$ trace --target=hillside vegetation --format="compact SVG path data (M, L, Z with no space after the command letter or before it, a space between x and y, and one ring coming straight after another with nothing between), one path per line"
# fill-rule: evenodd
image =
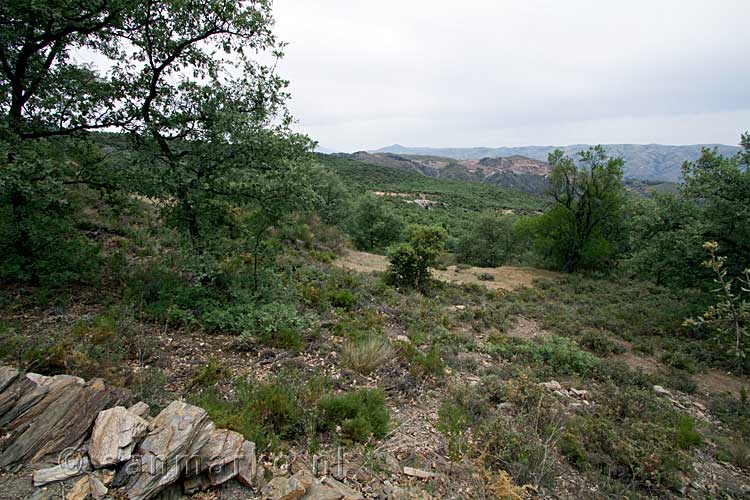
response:
M176 398L204 408L218 428L233 430L255 443L261 470L255 485L201 483L193 498L312 498L321 481L335 485L334 498L748 498L750 487L750 133L741 136L742 150L728 156L709 150L682 168L683 183L671 193L629 194L623 179L627 161L596 146L572 156L558 149L547 156L547 188L542 196L494 185L439 178L345 156L314 154L315 142L292 128L286 82L263 62L281 56L269 1L58 2L42 1L3 4L0 122L0 361L36 373L99 377L148 404L154 416ZM0 485L10 498L32 498L69 490L70 483L35 491L30 476L37 463L1 471ZM71 57L87 50L108 61L114 71L98 72ZM109 498L122 496L117 483L129 474L124 464L112 464ZM299 488L290 473L322 463L314 481ZM0 405L0 436L8 432L4 406Z

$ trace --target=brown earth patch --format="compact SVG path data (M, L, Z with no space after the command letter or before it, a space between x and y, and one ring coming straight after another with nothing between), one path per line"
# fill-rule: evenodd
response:
M535 279L554 277L556 273L549 271L531 268L507 266L496 268L472 267L464 267L450 266L445 270L433 269L433 277L441 281L457 284L476 284L491 289L513 290L518 288L531 286ZM385 272L388 267L388 262L385 256L364 252L350 250L333 263L337 266L359 272ZM491 275L493 279L489 280L478 279L480 275Z

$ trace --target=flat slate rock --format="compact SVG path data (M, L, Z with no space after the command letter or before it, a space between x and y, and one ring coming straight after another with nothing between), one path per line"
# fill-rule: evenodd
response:
M190 458L198 456L199 451L205 446L214 430L214 425L204 409L179 401L174 401L151 421L151 430L137 449L137 454L122 467L133 472L124 488L130 500L147 500L154 497L178 479L187 466Z
M33 482L34 486L39 487L54 482L63 481L83 474L92 470L91 464L89 460L86 456L82 455L78 457L67 457L68 459L62 463L56 466L38 470L33 473Z
M0 422L0 428L4 434L3 451L0 455L0 468L14 464L30 462L35 463L49 459L58 460L58 456L63 450L78 448L88 435L96 417L101 410L112 406L124 398L124 393L112 390L100 378L86 382L79 378L63 375L48 377L35 374L29 374L12 384L0 395L0 399L10 391L22 391L21 395L15 399L13 406L6 411Z
M92 465L97 469L114 465L124 462L130 459L135 448L148 431L149 425L147 421L129 411L120 405L100 412L96 418L92 433L88 452Z
M209 483L214 486L222 484L238 475L244 455L243 447L245 440L243 436L236 432L224 429L216 429L211 434L207 443L200 449L197 459L188 464L187 474L200 474L207 471Z

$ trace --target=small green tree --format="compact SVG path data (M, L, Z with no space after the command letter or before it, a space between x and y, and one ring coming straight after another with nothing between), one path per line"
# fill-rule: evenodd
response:
M618 237L622 219L622 209L624 201L622 158L609 158L600 145L579 153L580 169L572 159L559 150L550 153L548 162L552 165L549 194L552 199L552 207L542 216L536 220L537 230L536 245L544 255L553 260L563 272L571 272L581 267L599 267L617 251L613 240Z
M390 265L388 273L389 279L394 284L406 286L412 286L418 289L423 289L430 277L430 269L435 263L440 253L444 250L447 233L444 228L435 226L409 225L406 230L408 242L399 244L391 248L388 255Z
M718 256L719 243L713 241L704 243L703 248L709 253L709 257L703 264L714 272L716 276L714 280L719 287L714 290L720 302L709 307L703 315L684 321L687 326L705 325L715 331L721 341L731 340L732 345L730 352L736 357L738 369L747 369L748 340L750 336L750 269L744 269L741 276L735 280L729 276L725 266L727 260L725 256Z
M459 240L456 246L456 255L459 261L477 266L494 267L504 264L510 258L515 242L515 221L513 217L500 216L492 212L485 212L479 215L467 232Z
M349 232L358 248L368 250L379 248L384 248L396 241L400 237L403 224L402 220L391 211L384 200L372 194L368 194L362 197L355 205L350 223L351 228Z
M716 241L721 245L722 253L728 257L727 263L729 276L739 276L744 268L750 267L750 134L743 134L741 141L743 150L736 155L728 157L718 154L715 150L705 149L700 159L695 162L686 162L683 166L684 185L682 191L685 198L700 207L701 216L703 223L703 241Z

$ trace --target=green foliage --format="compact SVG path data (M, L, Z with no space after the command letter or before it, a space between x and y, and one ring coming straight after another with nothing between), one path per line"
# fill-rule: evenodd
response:
M455 251L458 261L476 266L489 267L497 267L507 262L513 252L516 240L515 235L515 222L513 218L506 216L499 216L495 213L489 212L484 212L479 215L466 233L456 242Z
M494 346L493 352L505 357L519 356L527 361L544 365L557 374L574 375L587 375L599 362L599 358L579 348L575 341L560 336L551 336L530 341L518 342L506 342Z
M228 401L220 397L217 393L209 390L193 401L205 409L218 427L231 429L241 433L248 439L254 442L259 449L280 446L281 441L287 441L297 438L303 433L305 413L300 402L299 397L291 384L281 380L274 380L269 382L248 384L240 384L237 388L235 399Z
M671 194L657 195L648 200L629 200L628 230L630 237L631 256L625 261L625 267L631 274L652 280L659 285L689 288L705 280L707 273L699 265L703 258L700 247L705 229L700 206L683 197Z
M187 385L187 389L199 388L203 389L211 387L220 382L227 381L230 377L231 373L228 367L221 361L215 358L210 358L207 363L195 371Z
M441 405L438 411L438 418L437 429L445 436L448 441L448 448L449 458L454 461L458 461L462 459L466 451L467 444L465 440L465 433L469 423L469 418L464 407L451 401L444 401Z
M574 161L558 150L550 154L549 162L552 166L550 177L550 194L553 200L552 207L536 221L536 245L541 253L551 259L555 266L567 273L582 268L602 268L618 251L617 240L620 236L624 198L622 179L623 160L619 158L608 158L601 145L579 154L581 167L577 167Z
M718 256L719 245L717 242L706 242L703 247L709 254L709 259L704 262L704 266L710 268L716 275L715 282L718 286L715 292L719 299L718 303L709 307L703 315L686 321L686 325L707 327L713 331L722 344L731 346L728 350L735 358L737 368L742 371L750 371L750 364L748 356L750 337L750 269L744 269L740 278L736 280L728 276L728 272L725 266L727 261L725 256Z
M358 248L369 250L385 248L399 239L403 223L380 197L369 194L360 198L354 207L351 219L349 223L350 227L349 232Z
M438 257L444 248L447 233L443 228L431 226L409 225L406 230L408 242L394 246L389 251L389 280L395 284L423 289L430 277L429 268L434 266Z
M686 162L683 167L684 186L683 193L685 197L700 206L703 233L700 241L717 241L729 263L728 272L730 276L737 276L750 265L750 199L750 134L743 134L742 139L743 150L734 157L724 157L713 150L705 149L700 159L694 163Z
M605 333L600 330L590 329L586 329L577 342L582 346L592 351L597 355L606 357L624 352L625 349L623 345L614 340Z
M351 310L355 302L354 294L349 290L328 290L325 295L325 298L332 306L346 310Z
M332 430L339 425L347 437L356 442L368 442L371 435L377 438L383 438L388 431L389 419L389 413L385 405L385 400L383 392L377 389L361 389L357 391L336 396L326 396L319 402L320 416L320 424L323 429Z
M682 473L690 467L690 457L683 451L702 442L700 436L696 431L692 419L673 410L650 391L637 389L626 389L609 392L606 401L599 402L592 412L575 417L567 422L562 450L571 463L584 470L592 470L624 485L631 484L644 489L672 489L680 486Z

